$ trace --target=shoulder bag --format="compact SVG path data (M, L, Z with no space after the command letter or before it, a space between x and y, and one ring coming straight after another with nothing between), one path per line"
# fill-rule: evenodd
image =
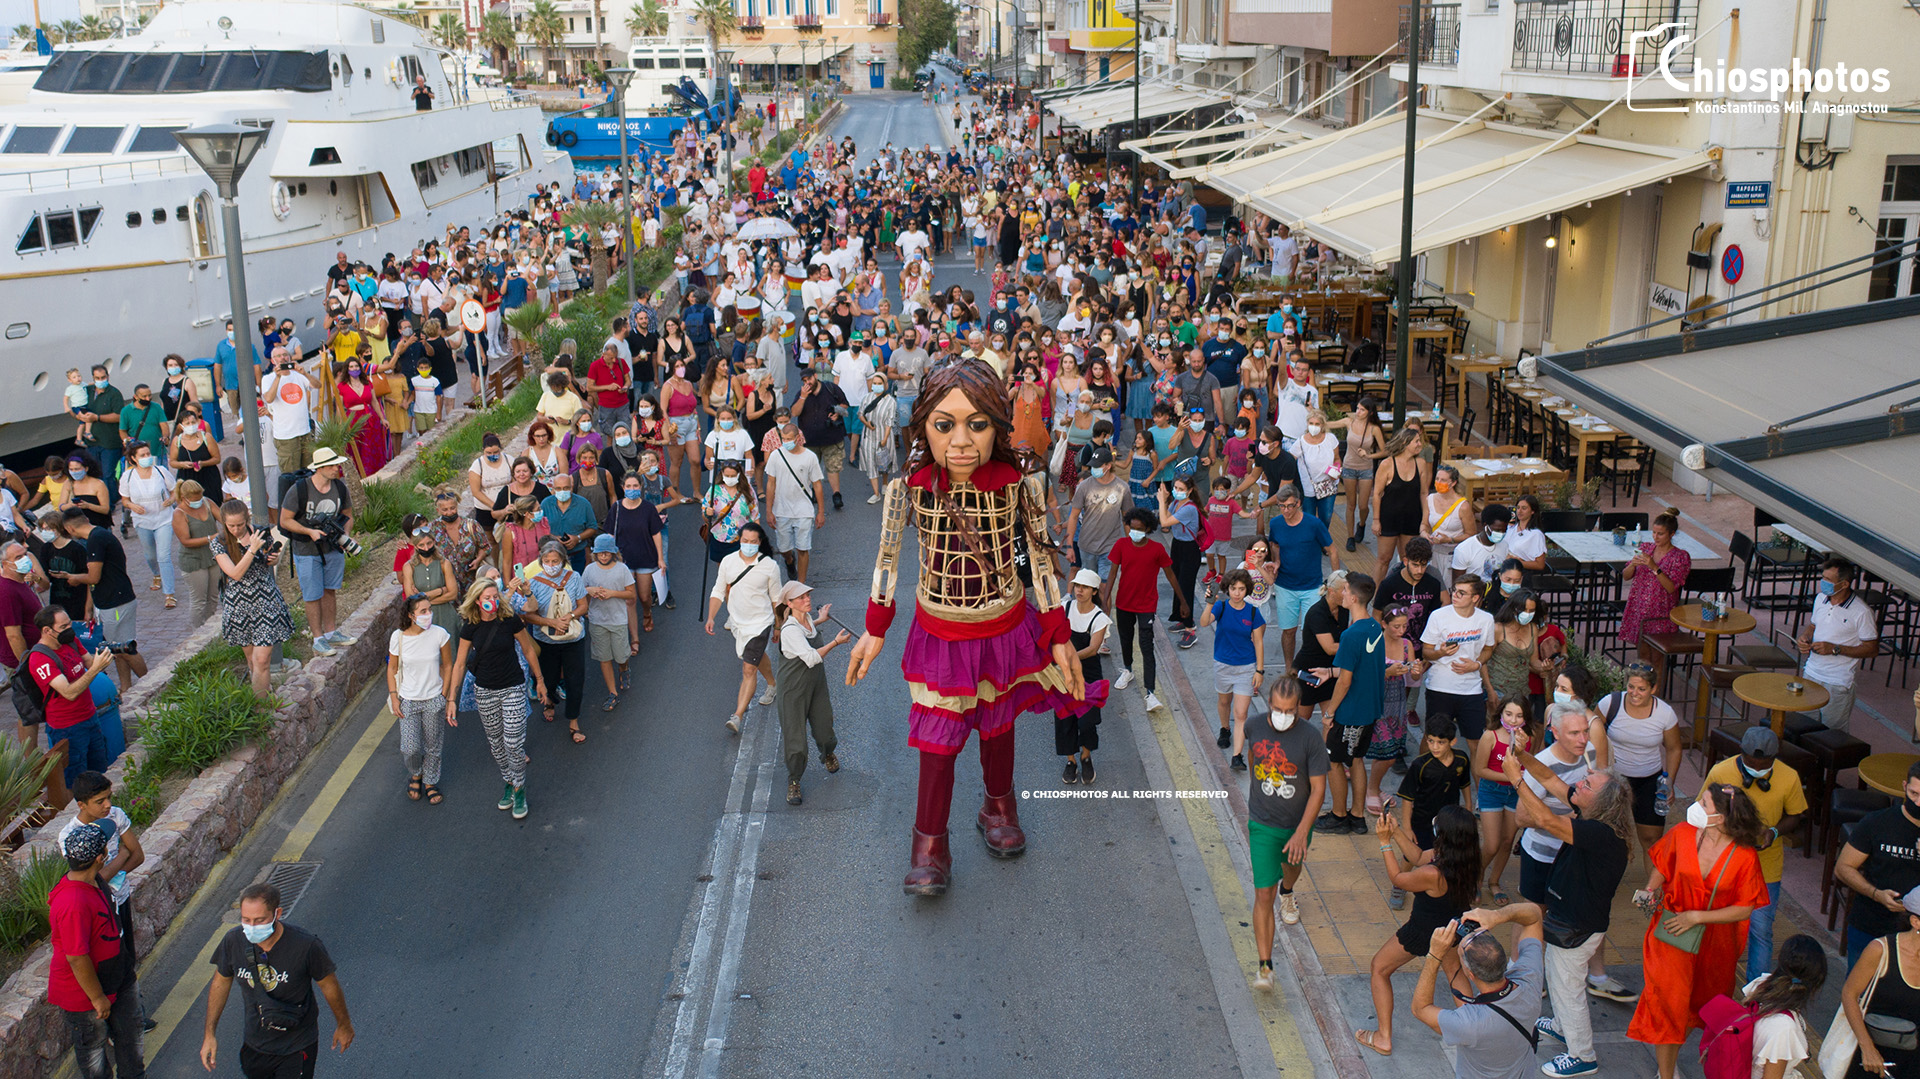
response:
M713 524L717 521L724 521L745 494L741 493L735 495L722 511L711 520L703 518L703 522L699 528L699 533L703 541L711 541L712 537Z
M806 495L810 502L818 510L819 503L810 486L803 482L792 467L784 449L778 449L773 452L782 462L789 474Z
M1818 1060L1820 1074L1826 1079L1843 1079L1850 1071L1859 1049L1857 1036L1843 1005L1837 1011L1820 1045ZM1881 938L1883 949L1879 965L1858 1001L1863 1014L1874 995L1879 981L1887 972L1896 944L1897 936ZM1869 1024L1870 1037L1874 1032Z
M1665 927L1665 918L1656 918L1653 927L1654 938L1688 954L1698 954L1706 927L1704 923L1695 924L1678 933L1669 932ZM1712 904L1717 894L1717 888L1726 871L1731 853L1731 847L1723 854L1720 871L1716 875L1707 905L1701 910L1708 911L1713 909Z

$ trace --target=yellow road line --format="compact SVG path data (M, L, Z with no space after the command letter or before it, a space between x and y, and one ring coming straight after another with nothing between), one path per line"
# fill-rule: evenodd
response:
M1241 881L1223 840L1211 800L1186 797L1180 801L1235 952L1242 978L1256 965L1257 955L1251 930L1239 931L1239 925L1252 926L1252 915ZM1283 999L1284 986L1278 982L1271 992L1253 990L1252 997L1276 1064L1284 1074L1311 1074L1314 1068L1306 1053L1305 1044ZM1146 713L1160 744L1175 790L1201 790L1204 785L1179 733L1172 709Z
M277 862L299 860L396 721L392 713L383 708L337 767L312 804L306 810L271 860ZM224 923L218 926L152 1016L157 1025L145 1038L146 1057L155 1059L181 1022L185 1019L212 978L211 955L230 928Z
M396 717L384 707L360 738L345 756L333 775L295 825L271 860L277 862L298 861L380 744L396 722Z

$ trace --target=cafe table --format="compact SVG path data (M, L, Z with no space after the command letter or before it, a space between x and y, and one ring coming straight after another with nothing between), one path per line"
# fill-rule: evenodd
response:
M1574 454L1576 459L1575 484L1577 489L1584 489L1589 445L1595 442L1612 442L1625 433L1604 419L1584 412L1577 406L1562 405L1551 409L1554 413L1567 421L1569 435L1576 444ZM1545 401L1541 407L1548 407Z
M1566 472L1539 457L1494 459L1486 458L1457 458L1445 462L1459 473L1464 493L1478 502L1480 488L1490 483L1508 479L1516 480L1524 491L1528 489L1536 490L1565 480Z
M1518 360L1506 358L1495 354L1480 354L1456 353L1448 356L1447 365L1457 380L1456 400L1463 416L1469 407L1468 392L1468 375L1473 374L1489 374L1517 367Z
M1704 745L1710 688L1707 666L1718 662L1718 644L1721 634L1736 635L1751 632L1757 627L1757 620L1747 612L1736 609L1722 609L1714 620L1704 619L1702 605L1698 603L1675 606L1667 616L1676 626L1702 635L1703 641L1698 691L1694 709L1693 740L1696 745Z
M1862 786L1899 799L1904 797L1904 788L1908 771L1920 760L1920 755L1908 753L1890 752L1870 755L1857 766Z
M1789 712L1807 712L1823 708L1830 699L1828 690L1797 672L1762 671L1741 676L1733 681L1733 691L1742 701L1770 712L1772 729L1777 736L1783 733L1785 715ZM1793 692L1792 686L1799 686L1799 692Z
M1612 531L1586 531L1581 532L1548 532L1547 538L1569 556L1583 564L1627 564L1638 552L1638 544L1652 541L1651 532L1637 531L1627 533L1624 544L1615 544ZM1685 532L1677 532L1673 538L1674 545L1684 551L1696 562L1717 560L1722 557Z

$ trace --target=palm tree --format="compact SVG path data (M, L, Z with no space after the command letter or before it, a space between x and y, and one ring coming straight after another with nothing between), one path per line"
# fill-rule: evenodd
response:
M390 12L393 17L403 22L417 26L422 26L423 13L415 9L411 3L406 0L402 0L394 4Z
M28 23L16 24L11 30L10 34L14 39L28 40L32 39L35 27Z
M81 40L91 41L104 39L112 33L111 27L97 15L85 15L80 21L80 32Z
M604 245L596 242L604 229L620 222L620 212L614 205L600 201L575 200L562 215L561 223L566 227L584 232L587 237L594 280L603 291L609 286L610 268Z
M657 0L643 0L632 5L630 14L625 23L627 29L636 36L661 36L667 33L669 22L669 15Z
M503 11L491 11L484 16L478 31L478 43L490 52L503 72L510 72L513 67L512 59L517 37L510 17Z
M719 66L719 53L720 43L731 38L738 26L738 20L733 8L733 0L694 0L692 14L697 23L705 29L710 49L716 60L717 78L722 84L730 79L730 73Z
M446 48L451 50L464 48L467 43L467 35L465 27L460 17L451 13L442 13L436 21L431 31L433 39Z
M57 24L58 40L64 43L84 40L82 24L78 20L67 19L61 21Z
M543 68L550 67L552 50L565 37L566 29L564 17L550 0L535 0L526 13L521 30L542 52Z
M606 66L606 60L604 36L604 21L602 13L602 0L593 0L592 13L591 17L595 36L595 48L596 66L603 72ZM589 76L597 82L603 77L600 73Z
M513 339L521 343L523 353L532 352L537 358L538 352L536 336L546 325L551 311L535 300L512 310L503 317L503 321L512 332Z

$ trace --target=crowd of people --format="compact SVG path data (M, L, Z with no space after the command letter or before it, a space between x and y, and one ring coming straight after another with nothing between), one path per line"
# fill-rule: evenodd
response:
M1161 708L1153 638L1162 625L1185 650L1210 632L1221 752L1247 780L1258 988L1272 987L1275 924L1302 921L1295 890L1316 835L1373 834L1404 925L1371 962L1377 1026L1355 1034L1375 1054L1394 1052L1393 971L1423 961L1411 1012L1457 1049L1460 1076L1517 1076L1535 1069L1536 1044L1563 1047L1537 1070L1560 1077L1597 1071L1589 997L1636 1004L1629 1037L1654 1047L1663 1079L1716 997L1740 992L1760 1017L1753 1059L1770 1079L1807 1056L1799 1020L1826 975L1825 956L1805 936L1772 946L1783 850L1808 806L1772 732L1758 727L1690 793L1683 792L1678 721L1650 664L1630 662L1620 688L1603 694L1529 584L1545 558L1537 500L1476 506L1415 425L1389 431L1370 398L1333 417L1312 383L1301 316L1242 311L1233 288L1247 273L1300 282L1326 270L1333 253L1267 222L1212 224L1193 190L1039 150L1037 107L1000 88L944 108L944 147L860 149L848 138L747 171L744 190L728 194L715 181L717 140L692 134L647 161L629 199L608 175L539 197L506 219L371 267L342 260L328 272L334 326L321 386L296 369L306 350L287 326L262 339L275 406L325 397L364 421L351 447L312 447L312 413L270 417L281 472L312 470L278 501L317 653L348 644L333 606L354 515L342 468L371 472L447 408L463 356L473 379L504 346L502 313L580 289L591 244L623 262L623 229L588 237L559 223L569 199L614 199L649 247L681 206L675 307L639 306L549 365L523 451L491 432L459 485L434 492L434 514L409 518L395 564L406 615L388 643L387 704L399 721L407 798L442 804L444 728L478 712L512 818L528 816L528 719L536 708L578 744L591 664L613 711L634 682L633 658L673 597L667 574L671 521L703 546L712 582L703 631L728 630L741 672L726 731L743 731L755 700L777 712L793 805L811 756L839 769L825 660L853 637L810 592L811 551L862 477L873 504L914 460L927 378L950 369L1005 396L1006 437L1045 499L1022 571L1064 582L1067 633L1088 685L1100 684L1118 638L1111 690L1140 682L1146 709ZM48 673L48 726L71 733L81 691L111 662L137 677L138 649L92 655L74 645L73 622L131 646L133 588L110 515L122 499L169 597L181 579L197 612L218 613L264 693L273 649L294 631L273 575L281 541L250 524L244 476L219 459L218 403L169 357L167 380L126 405L100 372L74 406L83 446L59 465L40 526L24 490L0 493L19 540L0 555L0 596L50 591L31 649L9 621L9 656ZM1844 1021L1859 1039L1852 1074L1881 1074L1915 1059L1872 1020L1920 1010L1920 768L1901 803L1862 822L1840 859L1839 881L1854 892ZM1845 727L1854 672L1875 641L1848 563L1834 558L1802 641L1809 676L1835 691L1823 722ZM1623 649L1663 629L1690 567L1667 516L1628 568ZM1633 900L1649 914L1639 992L1608 973L1601 949L1636 846L1648 859ZM1096 784L1097 706L1056 720L1063 784ZM1348 553L1375 539L1373 573L1344 568L1331 525L1344 497ZM936 282L936 258L958 256L987 281L982 289ZM69 844L76 874L98 873L113 857ZM242 927L273 926L271 897L256 896ZM766 217L790 223L792 236L740 237ZM468 299L484 307L486 330L461 327ZM1518 900L1506 892L1506 863L1518 859ZM1442 976L1462 1003L1434 1005Z

